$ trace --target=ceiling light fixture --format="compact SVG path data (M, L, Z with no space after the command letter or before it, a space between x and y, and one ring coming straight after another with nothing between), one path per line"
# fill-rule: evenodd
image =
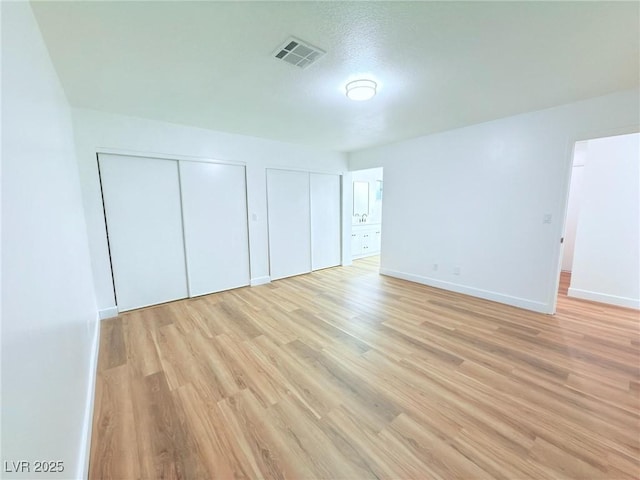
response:
M364 79L360 79L358 80L352 81L346 84L346 96L350 99L356 101L363 101L368 100L372 98L376 95L377 85L376 81Z

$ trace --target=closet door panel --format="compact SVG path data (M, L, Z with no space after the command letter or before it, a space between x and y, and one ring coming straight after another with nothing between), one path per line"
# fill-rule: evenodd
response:
M311 173L310 178L311 222L312 268L314 270L340 265L341 260L341 205L340 176L333 174L321 174Z
M311 268L309 187L309 174L305 172L278 170L267 170L268 223L269 234L270 271L272 280L310 272Z
M123 311L187 297L187 282L185 263L178 166L176 161L114 155L99 155L99 163L113 274L118 310Z
M180 161L180 170L184 231L190 296L196 296L244 286L250 283L245 166Z

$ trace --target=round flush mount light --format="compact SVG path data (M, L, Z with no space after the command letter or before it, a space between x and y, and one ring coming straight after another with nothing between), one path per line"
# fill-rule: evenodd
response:
M372 98L376 95L377 85L375 81L371 80L363 79L352 81L346 84L346 96L350 99L356 101L363 101L368 100Z

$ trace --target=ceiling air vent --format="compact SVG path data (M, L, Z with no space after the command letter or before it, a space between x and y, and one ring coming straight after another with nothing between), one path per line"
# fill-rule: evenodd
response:
M292 37L273 53L275 57L300 68L306 68L317 60L326 53L322 50L308 43Z

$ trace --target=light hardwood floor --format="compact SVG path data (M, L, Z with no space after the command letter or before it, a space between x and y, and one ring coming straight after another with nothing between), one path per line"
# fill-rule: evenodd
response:
M117 479L160 478L429 479L536 478L639 479L640 427L639 312L560 297L556 316L547 316L378 275L375 257L355 262L353 267L328 269L258 287L240 289L127 313L102 324L89 478Z

